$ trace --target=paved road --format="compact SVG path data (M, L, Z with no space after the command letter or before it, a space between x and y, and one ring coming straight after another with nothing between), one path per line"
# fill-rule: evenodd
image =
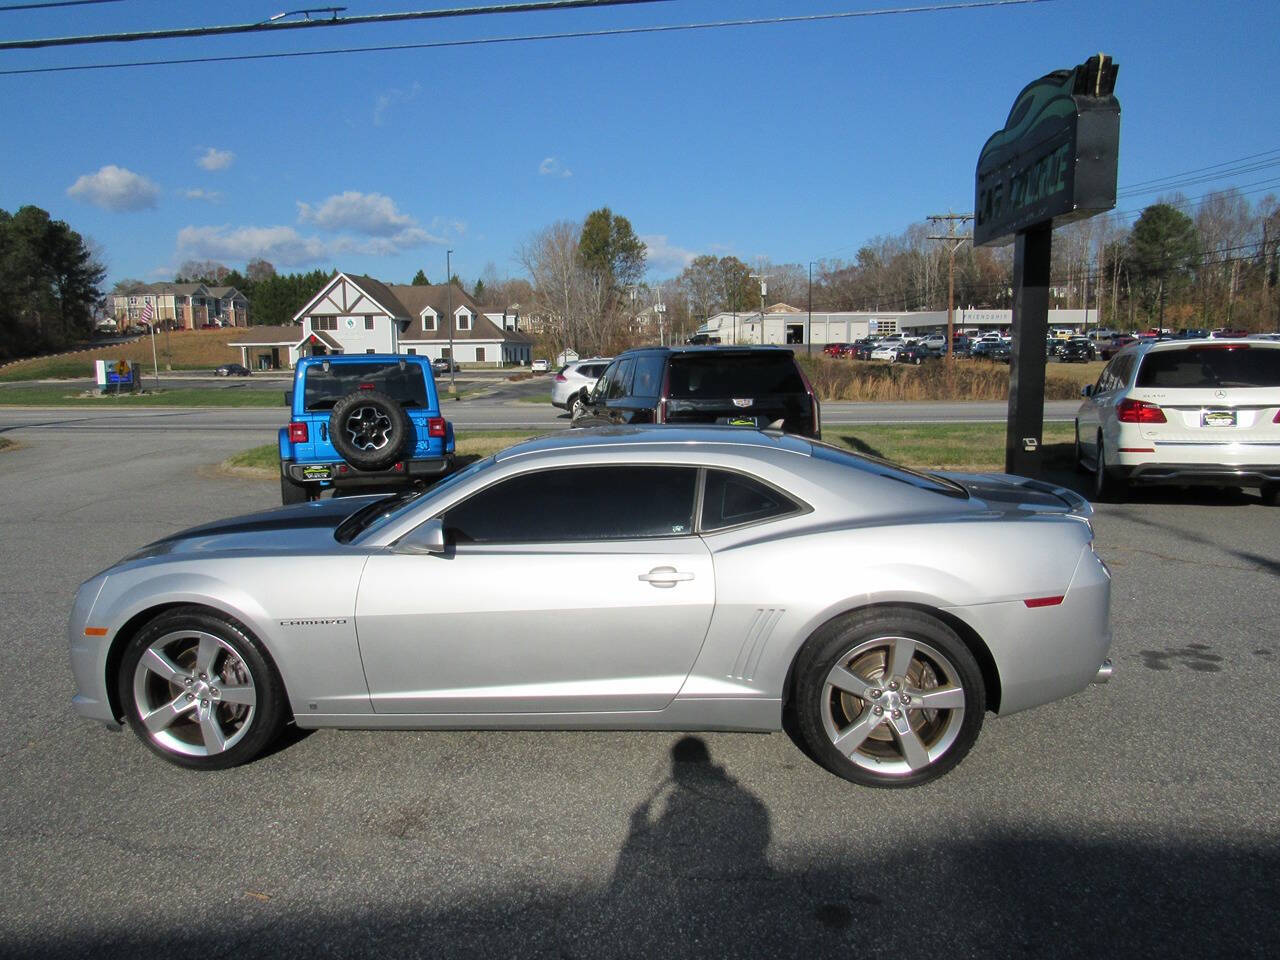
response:
M1280 512L1248 496L1158 494L1098 511L1098 548L1115 570L1115 680L1055 706L989 720L973 755L939 783L909 792L860 790L820 771L784 736L702 734L692 747L672 733L314 733L245 768L204 776L164 765L132 739L73 718L63 628L76 584L135 547L185 525L275 503L275 483L221 477L212 465L245 445L251 411L224 412L228 424L181 412L134 415L108 429L84 412L40 411L20 427L8 410L3 434L21 445L0 454L0 957L279 956L332 957L833 957L873 953L909 957L1274 956L1280 924L1280 768L1274 741L1280 666Z

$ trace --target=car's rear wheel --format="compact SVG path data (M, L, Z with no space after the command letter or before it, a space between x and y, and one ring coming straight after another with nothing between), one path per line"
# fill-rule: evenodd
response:
M1102 434L1098 433L1093 475L1093 500L1102 503L1111 502L1119 496L1119 481L1115 479L1106 463L1105 446Z
M169 762L195 769L221 769L243 763L260 754L277 736L285 720L285 697L281 681L260 645L242 624L199 607L180 607L158 616L132 638L125 650L117 680L119 696L131 728L147 746Z
M845 616L814 635L803 648L796 668L795 707L800 733L811 754L836 775L862 785L893 788L918 785L940 777L960 762L979 736L985 709L985 689L980 668L965 643L941 621L915 610L885 608Z
M582 416L586 408L585 398L580 394L576 394L571 400L569 406L569 414L571 420Z

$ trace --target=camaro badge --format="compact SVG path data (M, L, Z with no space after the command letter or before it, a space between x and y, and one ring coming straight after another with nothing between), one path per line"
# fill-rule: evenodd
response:
M753 398L734 398L733 403L736 407L743 408L752 406L754 401Z
M292 619L279 621L281 626L292 627L343 625L347 623L347 618L328 618L324 619Z

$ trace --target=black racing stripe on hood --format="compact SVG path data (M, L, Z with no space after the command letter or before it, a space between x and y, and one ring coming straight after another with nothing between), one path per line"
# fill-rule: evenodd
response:
M270 532L274 531L334 529L347 517L370 501L369 497L353 497L332 499L219 520L177 532L156 542L163 543L203 536Z

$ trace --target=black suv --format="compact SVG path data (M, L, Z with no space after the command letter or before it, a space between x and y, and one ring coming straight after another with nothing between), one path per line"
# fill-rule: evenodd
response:
M596 426L609 423L723 424L776 429L820 439L820 403L791 350L777 347L642 347L618 355L600 377L580 415L573 420L573 427Z

